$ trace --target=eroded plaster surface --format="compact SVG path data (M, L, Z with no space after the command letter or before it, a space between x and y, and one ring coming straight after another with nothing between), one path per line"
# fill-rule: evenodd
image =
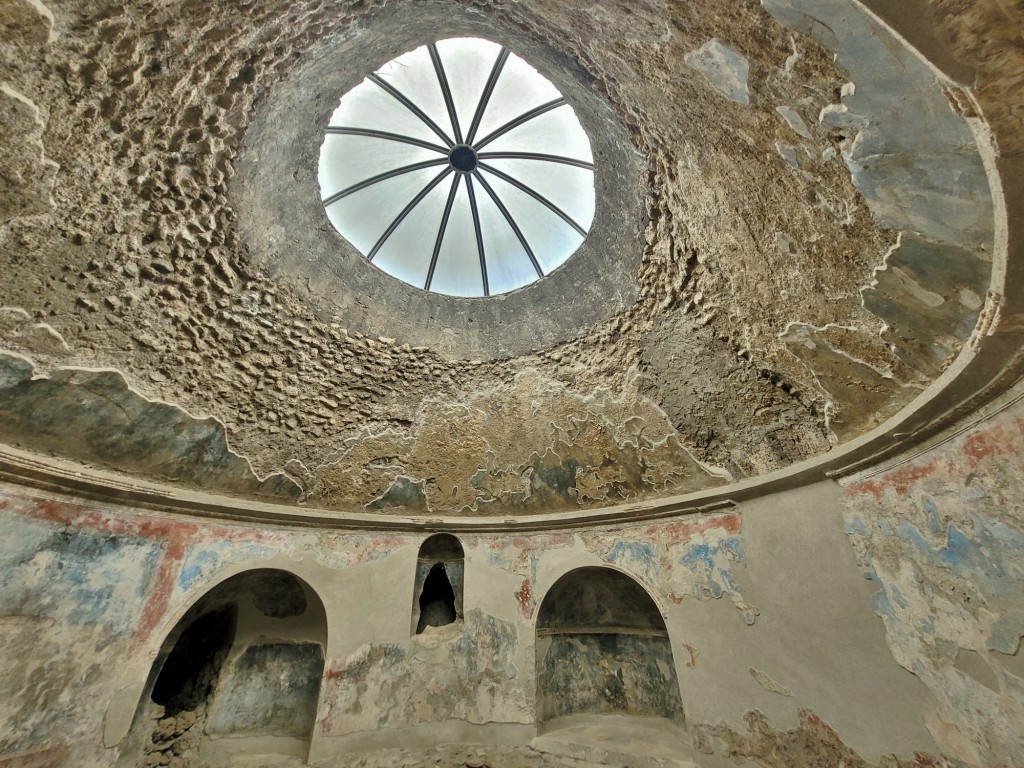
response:
M133 471L156 478L217 491L280 499L297 498L301 491L297 483L280 473L265 479L257 478L248 462L229 450L222 425L211 418L197 419L176 406L150 401L131 389L119 371L63 368L48 376L38 376L32 364L24 357L0 353L0 438L11 445L49 454L75 459L117 471Z
M46 158L42 143L45 121L37 105L24 95L5 83L0 83L0 123L5 126L10 138L0 165L0 175L5 185L0 193L0 225L14 218L48 213L52 207L51 193L58 166Z
M0 228L5 276L0 303L28 321L3 333L0 344L48 372L64 366L117 370L139 395L221 421L231 451L249 460L257 478L284 471L315 507L415 514L518 514L583 508L714 487L812 458L877 426L917 396L957 355L985 304L993 250L993 209L973 130L981 125L970 94L945 81L856 6L831 0L728 4L604 3L586 7L554 3L427 3L417 11L532 49L572 93L601 103L585 113L616 125L605 151L625 159L616 169L634 202L597 215L612 218L631 260L620 292L579 287L520 313L513 337L543 341L508 346L493 312L445 305L409 319L411 302L365 309L382 297L323 290L321 277L303 272L305 235L238 224L251 210L235 172L285 150L269 140L255 145L248 133L294 75L332 44L344 47L362 32L386 39L389 27L414 35L396 1L332 8L315 1L238 5L78 2L50 6L19 0L0 29L0 50L8 86L36 106L30 132L6 130L24 117L5 116L5 134L31 138L25 161L58 170L50 207L38 193L12 188L25 211ZM267 490L234 486L195 455L179 484L246 495ZM294 200L314 199L316 141L295 150ZM588 321L564 338L544 316L573 317L585 307ZM30 416L17 426L25 444L39 438L45 427ZM296 103L289 115L309 122L326 107ZM404 319L390 330L373 319L390 315ZM113 436L125 427L113 416L104 427ZM66 458L103 464L87 451ZM339 268L352 256L338 240ZM142 464L123 470L161 476Z
M438 739L522 746L534 734L544 700L564 703L542 715L558 725L584 698L560 695L575 673L598 686L604 675L624 683L622 695L601 700L626 706L615 714L638 718L665 713L648 746L669 744L673 759L692 760L716 767L732 753L771 766L779 748L813 766L830 755L872 755L853 765L914 765L908 737L865 742L863 734L889 732L870 718L888 716L887 704L865 709L858 702L836 730L809 706L831 709L836 681L863 677L866 662L883 688L890 652L853 631L848 661L820 655L812 631L781 644L778 622L796 620L813 628L822 606L753 583L765 571L790 584L801 567L787 550L779 553L762 521L752 542L744 532L742 511L700 515L685 520L565 533L460 536L465 553L464 620L414 634L412 592L422 536L253 527L184 520L53 499L7 487L2 496L4 646L17 649L17 662L0 681L6 732L1 754L25 766L48 760L71 766L128 765L137 759L187 752L187 766L199 766L229 747L240 755L309 750L311 765L330 765L337 757L389 748L399 736L424 759ZM233 591L240 611L236 636L210 701L198 709L167 717L151 703L129 729L155 658L189 611L252 568L294 570L324 602L326 628L306 619L314 597L297 602L285 584L263 580ZM579 636L589 653L562 643L557 674L547 675L540 663L554 640L537 635L537 611L556 581L581 567L610 567L647 590L668 628L659 653L640 652L644 637L623 635L615 648L605 648L598 636ZM853 568L830 577L838 634L853 615L872 623L871 600L841 585L860 576ZM640 748L621 732L589 726L555 732L555 742L607 738L613 750ZM320 683L312 735L297 735L310 714L313 679ZM590 764L641 764L605 751ZM788 713L807 708L809 720L794 731ZM962 653L956 664L978 675L976 661ZM735 724L746 709L750 710L751 735ZM310 676L323 651L323 678ZM752 607L745 596L752 591L766 601ZM297 701L286 713L269 705ZM905 762L877 763L879 753ZM677 697L663 686L677 679ZM579 745L565 753L582 760ZM906 695L901 681L889 694ZM151 731L161 738L147 751Z
M853 478L846 486L843 505L847 531L867 577L878 585L874 608L885 624L888 643L897 661L927 684L939 703L928 719L929 730L945 751L971 765L1002 766L1024 761L1024 665L1021 661L1021 638L1024 634L1024 571L1024 520L1018 495L1024 470L1020 449L1024 438L1024 409L1016 398L992 419L888 470Z

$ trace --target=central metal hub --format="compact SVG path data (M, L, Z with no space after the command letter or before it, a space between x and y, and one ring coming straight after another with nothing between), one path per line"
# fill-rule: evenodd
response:
M452 167L458 172L467 174L472 172L477 168L478 162L478 158L476 153L469 145L461 144L452 148L449 154L449 160Z

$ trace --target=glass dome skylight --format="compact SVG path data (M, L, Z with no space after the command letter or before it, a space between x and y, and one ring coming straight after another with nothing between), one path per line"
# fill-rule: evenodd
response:
M525 61L496 43L477 38L455 38L420 47L389 62L343 96L330 121L320 153L319 180L323 204L332 225L379 269L417 288L455 296L493 296L530 284L561 266L583 243L593 220L595 205L593 158L589 140L574 112L554 86Z

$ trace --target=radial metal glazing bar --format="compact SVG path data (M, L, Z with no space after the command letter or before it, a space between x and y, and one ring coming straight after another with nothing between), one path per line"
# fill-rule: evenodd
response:
M344 126L328 126L325 132L331 134L367 137L403 143L446 154L450 150L439 145L419 139L398 134L372 129L356 128Z
M564 164L592 171L595 168L593 163L564 156L539 153L525 152L485 152L477 154L480 160L493 159L515 159L540 161Z
M564 98L558 98L537 107L508 122L489 134L474 145L474 149L478 152L485 146L501 136L531 120L559 107L567 104Z
M504 217L524 249L537 273L538 278L544 277L544 273L532 249L512 216L490 185L478 171L474 171L473 175L486 191Z
M481 162L478 167L483 169L524 192L546 207L557 215L582 236L586 237L587 231L560 208L542 195L513 177L491 166Z
M458 117L448 81L436 44L429 44L428 50L438 80L440 85L448 114L453 129L455 144L463 143L462 135Z
M429 266L424 289L429 290L437 264L445 233L459 185L461 174L456 174L452 184L440 224L434 248Z
M489 285L487 271L484 242L475 192L471 177L467 175L466 180L468 196L469 197L481 271L484 297L489 296Z
M380 182L408 173L445 164L448 162L447 158L438 158L438 159L426 161L401 167L372 177L333 194L323 200L323 205L326 207L349 195Z
M367 255L367 259L371 261L402 222L423 199L446 177L453 172L452 167L447 167L422 189L399 214L381 236Z
M509 56L508 50L502 47L492 69L478 105L466 138L466 143L472 145L478 129L498 79Z
M380 87L392 96L408 109L422 121L437 135L443 140L446 146L450 147L455 144L450 137L430 118L425 113L403 94L390 84L374 73L369 75L369 79Z

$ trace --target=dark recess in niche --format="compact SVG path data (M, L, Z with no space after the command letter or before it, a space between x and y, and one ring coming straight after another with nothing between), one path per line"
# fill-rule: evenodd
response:
M250 578L251 584L245 584L244 588L249 589L254 607L267 617L278 619L303 616L307 608L307 599L300 584L292 574L282 571L260 571Z
M227 606L201 616L185 629L167 657L154 684L151 697L153 702L164 707L166 716L172 716L184 711L192 711L208 699L217 680L221 667L233 641L237 617L236 606Z
M461 621L463 613L464 552L461 543L453 536L446 534L437 534L427 539L420 547L415 578L413 612L413 626L415 634L422 634L427 627L442 627Z
M426 578L423 589L419 597L420 616L417 626L416 633L421 634L427 626L441 627L454 623L457 618L454 590L448 577L443 563L435 563L429 572Z
M277 569L255 569L231 576L205 592L169 632L154 663L117 763L118 768L191 764L212 738L230 737L232 754L263 754L280 748L293 755L308 755L317 712L327 638L327 620L324 605L312 587L295 574ZM266 739L275 740L269 748Z

